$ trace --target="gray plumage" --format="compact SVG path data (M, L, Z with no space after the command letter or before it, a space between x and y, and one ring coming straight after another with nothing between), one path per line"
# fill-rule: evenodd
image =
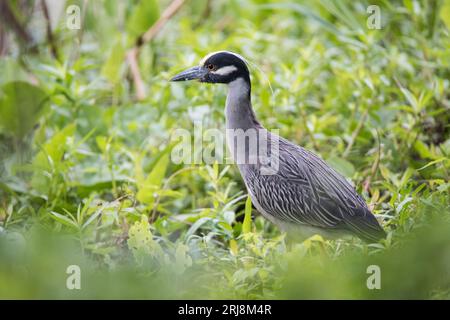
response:
M267 131L257 120L251 104L251 86L247 67L241 56L227 52L220 52L211 55L204 59L200 68L219 71L221 68L233 66L235 70L226 74L203 71L202 75L198 79L203 82L227 83L229 87L225 111L227 129L231 131L238 129L246 130L251 129L262 130L263 134L258 140L265 139L264 144L278 138L279 145L277 150L278 168L275 174L267 175L261 173L265 163L238 163L239 169L255 208L265 217L285 230L305 237L318 233L330 238L350 233L357 236L368 242L373 242L385 237L385 233L364 201L347 180L317 156L309 151ZM256 156L247 147L243 149L244 154L239 154L236 137L229 135L227 139L234 160ZM175 76L174 81L189 80ZM184 76L188 73L183 73L179 76Z

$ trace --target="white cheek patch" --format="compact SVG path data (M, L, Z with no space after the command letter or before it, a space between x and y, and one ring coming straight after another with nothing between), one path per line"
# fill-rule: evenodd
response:
M238 69L237 68L237 67L233 65L229 65L231 66L226 66L219 69L211 72L213 74L220 75L224 76L230 74Z

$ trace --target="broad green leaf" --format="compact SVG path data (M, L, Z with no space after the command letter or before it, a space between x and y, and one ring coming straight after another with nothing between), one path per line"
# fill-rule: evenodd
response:
M442 19L449 30L450 30L450 0L444 0L444 2L441 8L440 15L441 19Z
M121 78L121 70L125 59L126 51L124 46L121 41L117 41L117 43L112 47L107 60L103 65L101 70L101 74L106 78L107 78L110 83L115 84L119 82Z
M426 144L420 140L416 140L414 144L414 148L419 154L422 158L427 159L433 159L435 158L430 150Z
M42 146L42 150L38 153L33 161L33 165L40 168L49 168L50 163L48 162L50 161L54 164L61 161L65 151L67 148L67 139L73 136L75 129L75 124L70 124L59 132L54 135L51 139Z
M96 137L96 141L98 148L102 151L100 152L105 153L107 148L108 142L108 138L104 136L98 136Z
M27 81L28 77L26 73L23 69L15 59L11 57L4 56L0 61L0 85L7 84L5 83L16 81L23 81L21 82Z
M8 134L10 134L20 139L30 132L38 120L45 107L47 99L45 92L38 87L21 81L7 83L0 87L0 130Z
M233 229L231 225L226 222L222 221L217 224L220 226L226 231L231 232L229 233L233 232Z
M169 162L169 153L165 153L157 162L150 173L142 184L138 185L139 190L137 194L137 198L139 201L148 205L153 205L155 198L155 196L161 188L163 179L164 179Z
M51 172L59 167L59 165L63 160L63 156L68 147L67 144L67 139L73 136L75 129L75 124L70 124L62 130L54 135L50 140L43 145L41 149L32 161L32 167L35 169L32 177L31 184L34 189L39 190L42 194L49 190L49 177L44 172Z
M328 157L327 161L331 166L341 174L346 177L351 177L355 174L355 169L352 163L344 159L339 157L334 156L329 158Z

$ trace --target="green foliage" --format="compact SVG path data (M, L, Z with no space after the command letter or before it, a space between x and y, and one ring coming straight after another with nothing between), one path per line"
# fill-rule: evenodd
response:
M124 61L126 53L123 45L121 41L117 41L117 43L112 47L108 57L103 66L101 70L101 74L113 84L117 84L121 79L122 62Z
M36 190L38 190L45 194L49 193L53 183L59 184L63 181L58 176L67 172L67 167L65 166L64 155L70 146L68 139L72 137L75 131L75 124L69 124L69 125L56 134L47 142L42 146L41 150L37 153L32 162L32 167L34 172L31 181L31 186Z
M131 36L137 37L143 34L148 28L152 26L159 16L159 4L157 0L139 0L137 6L136 4L132 10L132 14L127 21L127 30Z
M45 28L32 30L37 40L34 51L11 35L6 57L0 61L0 297L17 298L317 298L449 298L448 254L450 209L449 205L450 93L449 1L374 1L381 9L382 29L366 29L368 1L210 1L210 9L206 8L207 1L188 1L151 42L142 44L137 62L147 95L143 100L136 100L136 84L126 55L139 37L153 25L169 2L165 1L109 1L87 2L86 17L81 31L65 29L61 20L53 34L60 56L58 61L51 57ZM279 129L279 134L317 153L354 183L388 233L387 240L369 246L357 239L326 240L316 235L300 243L291 240L254 210L236 167L217 163L182 165L170 161L174 143L170 135L178 128L194 131L194 122L201 120L203 128L224 129L225 88L195 83L168 83L168 78L185 68L196 64L206 53L224 49L239 52L251 62L253 107L262 123L269 129ZM65 289L65 267L75 263L81 265L87 284L79 293ZM373 263L382 267L382 291L366 289L366 268ZM46 24L36 12L25 18L19 9L20 20L26 28ZM47 277L49 265L56 272Z
M448 29L449 28L450 30L450 2L449 0L445 0L441 10L440 12L440 16L441 18L445 23Z
M164 177L165 177L167 169L169 162L169 154L165 152L161 157L156 163L151 171L148 176L144 179L139 176L137 178L138 192L136 196L137 200L141 202L149 205L153 204L155 199L158 195L157 192L161 189Z
M23 138L31 130L38 120L38 117L42 114L47 98L45 92L38 87L22 81L4 83L0 90L0 129L5 133L19 139Z
M242 233L245 234L251 232L251 227L252 221L251 217L252 209L252 204L250 196L248 196L245 205L245 210L244 212L245 214L242 229Z
M132 250L134 257L139 265L142 265L145 258L150 256L157 259L163 257L162 249L157 242L154 241L153 236L150 230L150 226L148 222L148 218L144 215L142 215L141 221L137 221L129 230L128 247Z

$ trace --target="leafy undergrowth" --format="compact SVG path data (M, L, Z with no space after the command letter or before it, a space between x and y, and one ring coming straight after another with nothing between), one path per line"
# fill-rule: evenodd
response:
M35 30L43 36L33 52L14 42L0 64L0 297L9 298L361 298L449 298L450 286L449 129L450 93L449 1L436 5L414 1L381 2L382 29L368 30L366 24L368 2L324 1L265 4L261 1L213 1L209 12L204 10L206 2L196 1L184 6L153 41L143 46L138 60L147 95L138 101L125 56L139 35L151 25L167 2L145 1L126 4L126 11L114 1L99 1L87 8L81 48L74 45L78 32L57 25L53 35L58 41L58 60L50 55L44 28ZM173 131L182 128L192 131L199 120L205 128L223 128L224 87L212 85L168 83L170 76L196 63L207 53L223 49L239 52L260 68L251 67L253 106L264 126L319 154L354 183L388 233L387 240L369 246L357 239L328 241L316 236L300 243L290 242L279 230L252 210L237 169L233 165L211 164L175 164L170 156L177 142L171 139ZM68 265L81 266L81 290L67 290ZM381 290L367 289L368 266L380 266ZM29 21L42 19L35 13Z

